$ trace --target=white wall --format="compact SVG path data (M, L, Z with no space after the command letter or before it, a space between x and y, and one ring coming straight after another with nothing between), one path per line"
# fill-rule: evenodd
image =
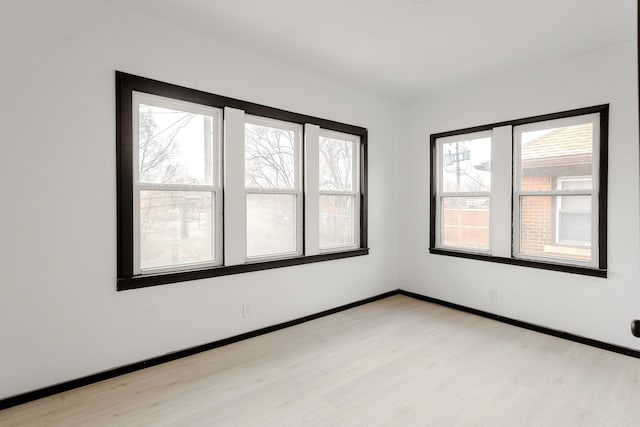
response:
M401 249L400 266L401 288L425 295L524 321L623 346L640 349L640 340L631 336L629 326L631 319L640 318L640 264L638 220L638 103L636 43L630 42L558 62L548 63L524 72L508 73L461 87L451 88L414 101L408 105L401 121L402 136L401 145ZM608 279L428 254L429 221L429 134L600 104L610 103L608 228ZM491 290L498 290L498 302L490 302Z
M5 0L0 8L0 178L4 184L0 213L0 399L64 381L303 316L401 287L418 293L615 344L640 349L640 342L629 335L629 321L640 316L640 267L638 161L637 69L634 42L517 73L507 74L433 94L408 104L400 112L396 103L288 64L217 41L143 12L128 9L125 1L91 0ZM121 292L116 292L115 69L236 98L369 128L369 256ZM428 254L428 134L603 103L610 103L609 279L602 279ZM250 303L253 317L241 319L241 304ZM489 293L498 290L498 302L490 302Z
M397 166L398 104L279 61L234 47L144 13L128 9L125 1L43 1L3 0L0 12L0 144L0 180L4 183L0 211L1 236L0 257L0 399L119 366L300 317L398 288ZM369 256L175 284L116 293L115 69L266 105L369 128ZM241 319L241 305L246 302L251 306L252 318Z

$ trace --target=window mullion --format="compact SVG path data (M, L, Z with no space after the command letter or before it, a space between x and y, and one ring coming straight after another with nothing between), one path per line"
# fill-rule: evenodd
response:
M304 133L305 156L304 161L304 166L305 174L304 178L305 204L304 208L305 216L304 233L305 241L304 245L305 255L314 255L319 254L319 158L319 126L310 124L305 124Z
M490 218L490 246L492 255L502 257L510 257L512 253L511 232L512 217L511 208L512 182L512 125L493 128L491 155L491 183Z
M246 204L245 181L245 160L244 137L245 115L244 111L225 106L224 113L224 168L225 174L224 183L225 187L224 198L224 261L225 266L244 264L246 251Z

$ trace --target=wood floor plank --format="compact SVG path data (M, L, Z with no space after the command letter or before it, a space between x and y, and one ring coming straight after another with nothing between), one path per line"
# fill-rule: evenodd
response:
M541 334L399 295L303 324L15 407L0 412L0 426L287 426L638 426L640 418L640 360Z

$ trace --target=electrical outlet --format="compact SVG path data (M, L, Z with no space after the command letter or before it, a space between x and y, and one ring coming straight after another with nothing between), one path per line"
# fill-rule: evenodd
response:
M245 304L242 305L242 317L245 318L249 318L250 316L250 309L249 305L245 303Z
M496 303L498 300L498 291L496 290L490 290L489 297L490 301Z

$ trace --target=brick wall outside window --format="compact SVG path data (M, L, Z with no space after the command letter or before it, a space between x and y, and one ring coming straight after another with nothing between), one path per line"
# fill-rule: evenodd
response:
M553 221L553 198L549 196L539 196L535 197L525 197L522 204L521 211L521 252L530 253L544 253L545 249L545 245L553 241L554 226ZM527 177L522 177L522 191L549 190L553 190L553 178L550 176L531 176Z

